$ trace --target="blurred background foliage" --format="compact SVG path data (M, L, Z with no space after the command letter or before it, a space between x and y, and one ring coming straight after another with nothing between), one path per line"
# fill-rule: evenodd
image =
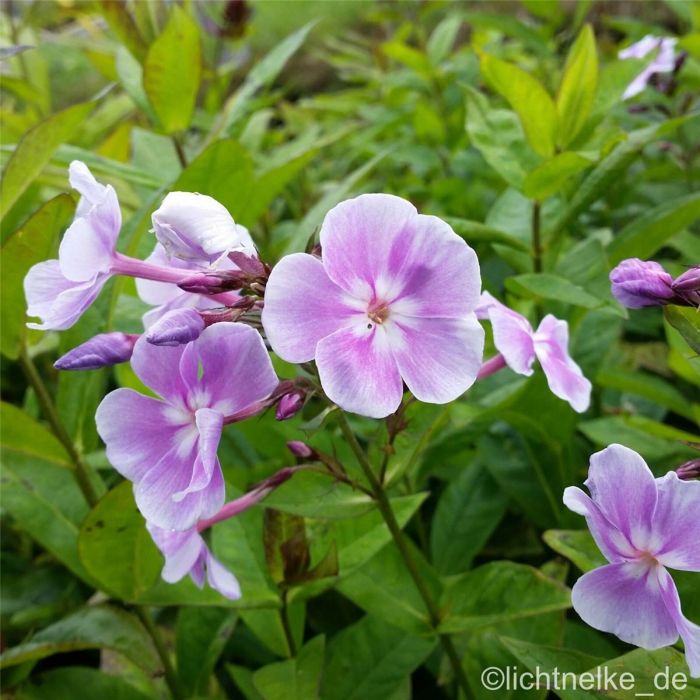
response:
M257 510L215 528L213 548L240 579L245 597L235 604L185 581L171 587L157 580L161 564L125 486L109 466L95 432L94 409L109 387L140 385L129 367L61 375L51 367L56 356L101 331L140 332L143 306L130 280L115 279L75 327L61 334L26 331L22 278L31 265L52 256L76 206L66 176L68 162L78 158L117 190L124 214L120 250L143 258L151 251L150 214L169 190L197 191L218 198L249 229L267 262L309 246L326 212L341 200L369 190L410 198L420 211L444 217L480 254L484 287L534 320L549 312L569 321L572 353L594 385L593 406L581 417L549 393L542 376L494 375L450 407L411 405L407 428L392 445L386 426L357 418L353 423L378 461L384 459L394 507L443 612L477 697L491 697L479 684L480 669L490 665L554 666L578 672L605 663L647 677L655 663L684 669L679 651L640 652L585 627L570 613L567 584L601 559L579 520L560 504L563 487L583 480L590 453L616 441L639 451L659 475L694 455L700 417L697 319L649 309L627 314L609 294L608 270L625 257L655 258L674 275L700 260L700 120L700 5L696 2L366 2L362 1L92 2L5 0L1 17L2 296L3 480L2 619L6 693L25 699L167 697L162 663L141 606L153 606L182 697L386 699L455 697L451 674L436 645L415 589L371 501L311 474L299 475L266 501L281 517ZM219 454L231 492L244 489L291 461L285 442L300 438L351 463L348 449L312 401L302 419L277 424L271 415L226 429ZM648 34L677 37L683 64L632 100L622 101L622 92L646 61L617 59L617 51ZM83 460L102 499L91 513L73 478L75 460ZM279 528L298 533L295 577L278 560ZM700 622L697 578L677 577L687 615ZM294 368L277 361L280 376L293 377Z

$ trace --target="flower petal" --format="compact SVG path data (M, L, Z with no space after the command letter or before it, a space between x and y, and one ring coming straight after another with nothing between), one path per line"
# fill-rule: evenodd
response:
M202 375L196 390L207 397L207 406L227 416L237 412L269 396L279 382L271 363L268 352L260 334L252 327L239 323L216 323L203 331L199 338L188 346L196 356L202 368Z
M175 445L177 436L182 429L183 422L177 423L170 407L162 401L140 394L130 389L120 388L108 394L98 406L96 414L97 431L105 444L107 457L116 470L126 478L133 481L139 481L147 471L160 462L163 456Z
M319 259L307 254L298 253L284 257L273 269L266 286L262 322L268 339L274 352L285 361L297 363L310 361L314 358L318 342L347 324L360 311L352 309L353 302L342 289L331 281Z
M195 528L183 531L166 530L158 527L147 521L146 526L154 542L165 558L165 562L161 575L164 580L169 583L175 583L190 573L206 545L200 535Z
M646 550L650 543L652 532L652 519L657 501L657 487L653 475L640 455L628 448L616 443L591 456L589 474L586 484L593 500L610 523L624 534L631 544L639 550Z
M637 560L603 566L587 573L578 580L572 590L572 603L575 610L585 622L596 629L614 634L624 641L649 650L657 649L675 643L678 637L676 626L666 607L657 572L658 567L647 560Z
M241 591L239 582L233 574L229 571L213 556L211 552L207 548L206 555L206 568L209 585L223 595L223 596L232 600L237 600L241 598Z
M391 271L400 267L404 252L401 248L408 242L415 231L417 212L414 206L406 200L389 194L365 194L342 202L330 210L324 219L320 233L324 267L332 281L354 297L370 301L374 295L376 282L382 278L389 280Z
M547 315L540 324L534 336L534 349L547 379L550 390L558 397L570 403L576 412L584 412L590 406L591 382L585 378L580 368L568 354L568 324L564 321L558 319L551 315Z
M632 558L636 555L636 551L624 535L607 521L597 505L590 497L577 487L567 487L564 492L563 499L564 504L572 511L585 517L590 531L599 548L609 562L616 563Z
M495 345L497 349L503 356L507 364L514 372L529 377L533 372L532 365L535 358L535 349L532 328L529 322L525 317L497 302L488 307L488 316L491 321Z
M472 313L463 319L397 317L386 322L386 330L389 335L392 353L397 363L401 376L414 396L421 401L440 404L447 403L454 400L466 391L474 382L481 366L484 342L484 331Z
M109 240L101 236L95 224L96 215L91 211L86 217L77 218L66 231L62 239L59 249L59 260L62 273L67 279L78 282L82 282L94 279L96 272L109 272L114 250L113 246Z
M397 364L391 351L388 335L383 328L375 326L370 330L363 324L341 329L320 341L317 348L316 359L322 386L329 398L345 410L374 418L382 418L396 411L402 399L403 385Z
M94 301L109 278L109 275L99 274L92 279L84 282L68 281L61 272L59 260L49 260L34 265L24 278L24 291L28 306L27 315L41 318L42 323L27 323L28 327L41 330L64 330L71 327Z
M221 436L224 416L219 412L206 408L197 409L195 416L197 429L199 434L197 446L197 456L193 468L190 482L185 489L173 494L172 498L176 501L180 501L189 494L205 489L209 484L218 464L217 451Z
M675 624L676 628L684 643L686 660L688 664L691 676L695 678L700 677L700 627L686 618L682 613L680 600L676 586L671 576L664 568L659 567L659 579L662 591L662 596L668 612Z
M700 571L700 481L679 479L675 472L670 472L656 481L658 494L658 499L653 517L652 554L665 566L675 569L693 571Z

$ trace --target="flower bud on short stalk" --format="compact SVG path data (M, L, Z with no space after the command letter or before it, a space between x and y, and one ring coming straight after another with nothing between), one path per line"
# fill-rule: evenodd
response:
M146 334L146 340L153 345L164 346L174 346L186 344L198 338L205 327L205 323L200 313L192 308L182 308L172 310L164 315L149 328Z
M66 353L54 363L54 367L60 370L80 370L95 369L110 366L128 361L131 357L134 346L139 337L138 335L113 332L97 335Z
M700 264L690 268L679 276L672 282L671 287L677 296L685 301L688 305L700 307Z
M620 304L628 308L634 309L671 303L675 296L672 286L672 277L659 263L652 261L644 261L634 258L621 261L610 273L611 291Z
M281 421L287 420L293 417L303 408L305 401L305 392L300 390L296 390L282 396L280 399L276 409L276 420Z
M287 441L287 447L292 454L299 459L305 460L312 459L316 459L318 456L316 452L307 444L301 441Z
M688 480L700 478L700 458L696 458L688 461L681 465L676 469L676 473L681 480Z

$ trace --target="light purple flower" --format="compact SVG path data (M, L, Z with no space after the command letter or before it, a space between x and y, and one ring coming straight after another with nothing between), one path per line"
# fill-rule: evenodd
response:
M686 659L693 677L700 677L700 627L683 616L677 589L666 568L700 572L700 481L682 481L674 471L656 479L642 458L635 452L620 445L614 444L591 456L589 475L586 485L591 493L591 498L578 488L569 486L564 493L564 502L567 507L586 518L590 531L609 564L587 573L578 580L572 590L573 606L583 620L594 628L614 634L624 641L649 650L674 644L680 635L685 645Z
M79 370L96 369L109 366L128 361L132 355L134 346L139 336L137 335L118 332L112 332L97 335L66 353L54 363L54 367L61 370Z
M474 251L439 218L418 214L411 203L387 194L368 194L340 203L327 214L320 232L323 261L309 254L292 254L282 259L272 271L266 289L262 321L273 350L285 361L300 363L315 359L323 388L329 397L343 409L375 418L385 417L397 409L403 396L403 381L418 400L443 404L460 396L474 382L481 363L484 334L474 315L480 289L479 265Z
M27 315L39 317L43 323L28 323L29 328L62 330L71 327L95 299L110 276L113 256L121 225L121 215L116 193L110 185L104 186L97 182L83 162L73 161L69 168L69 177L71 184L81 195L74 221L64 234L59 250L59 259L38 263L29 270L24 281L25 296L28 304Z
M224 502L224 482L216 453L223 425L255 412L256 407L279 385L262 338L253 328L242 324L218 323L204 330L197 340L184 346L160 347L152 345L143 337L136 343L131 363L136 374L161 400L145 396L129 389L117 389L106 396L98 408L96 418L98 431L106 445L108 459L123 476L133 481L136 503L148 521L164 529L186 530L199 520L213 515Z
M622 260L609 274L612 293L619 303L628 308L634 309L665 304L672 300L675 295L672 288L673 280L670 274L658 263L654 261L645 261L635 258Z
M237 601L241 596L241 589L236 577L218 560L214 557L196 527L181 531L163 529L147 522L147 528L153 540L166 559L161 575L167 583L175 583L188 574L198 587L202 588L206 577L210 586L227 598Z
M535 357L539 360L551 391L560 398L568 402L578 412L586 411L590 403L591 383L584 376L580 368L570 356L568 350L568 324L550 314L545 316L535 332L525 317L502 304L487 292L483 292L476 314L479 318L491 320L495 345L507 364L514 372L526 376L532 376Z
M247 229L235 223L227 209L215 199L206 195L187 192L172 192L167 195L159 208L152 215L152 222L156 236L171 257L197 261L208 264L215 262L232 251L243 251L251 255L256 255L255 247Z
M652 52L656 51L654 58L634 79L627 87L623 95L623 99L628 99L643 91L654 74L672 72L675 66L675 46L678 39L670 37L656 37L652 35L647 35L641 40L622 50L618 54L619 59L642 59Z

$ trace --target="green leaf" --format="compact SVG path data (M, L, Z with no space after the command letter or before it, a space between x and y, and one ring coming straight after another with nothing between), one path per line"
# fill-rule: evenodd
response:
M33 636L30 640L5 651L0 658L0 669L30 661L35 661L55 654L88 649L110 649L120 653L141 668L152 674L162 673L160 661L152 642L146 631L138 619L126 611L109 605L98 605L86 607L42 630Z
M215 607L183 607L178 611L176 632L177 671L180 685L186 697L194 695L206 695L209 684L209 678L236 624L238 614L234 611Z
M115 67L121 84L128 96L139 109L146 114L152 124L158 124L158 119L150 102L144 88L143 73L143 67L139 62L125 46L119 46L116 53Z
M450 225L457 234L464 238L466 242L472 245L480 243L493 243L500 244L520 250L524 252L530 252L530 247L507 232L487 225L483 223L459 218L445 217L445 221Z
M146 43L127 7L124 3L118 2L111 0L101 0L100 5L100 13L119 40L139 61L143 61L147 48Z
M500 489L487 470L480 464L473 464L462 469L448 485L439 500L431 528L430 545L432 560L438 571L443 574L457 574L470 568L474 556L478 553L500 521L505 513L508 502L508 498Z
M557 114L554 102L540 82L535 78L518 67L484 53L481 57L481 70L488 83L508 101L513 110L517 113L530 144L539 155L548 158L554 155Z
M691 348L698 354L700 354L700 316L697 309L671 305L664 308L664 314L666 319L683 337Z
M518 189L522 187L527 171L535 167L539 161L538 156L534 153L525 139L522 127L515 113L505 109L493 109L485 95L466 85L466 129L472 143L480 152L486 162L509 184Z
M486 564L468 573L445 579L445 590L441 603L444 613L440 631L444 633L471 631L482 627L495 625L565 609L570 608L570 591L566 586L545 576L537 569L512 562L503 561Z
M608 247L610 263L615 265L625 258L636 257L643 259L649 258L658 250L674 235L700 219L700 193L693 193L664 202L650 210L623 228L615 237Z
M58 146L69 139L88 116L94 107L94 102L75 105L55 114L35 126L27 132L17 145L2 173L2 191L3 209L6 214L27 188L41 172Z
M435 646L435 640L411 636L400 630L370 616L366 616L358 622L344 629L331 640L327 647L327 658L322 679L320 696L322 700L387 700L402 685L406 677L422 664Z
M253 674L252 681L257 691L264 700L311 700L318 697L325 651L325 640L324 636L318 636L307 643L300 651L296 658L268 665L258 670Z
M170 134L186 129L189 125L193 114L201 77L201 52L198 26L186 11L175 5L171 10L168 22L160 35L149 48L144 64L143 81L145 91L164 131Z
M426 47L427 54L433 65L437 66L446 59L451 51L460 28L462 24L462 18L458 15L449 15L438 24L431 34Z
M606 559L601 553L588 530L548 530L543 533L543 539L553 550L570 560L584 573L607 563Z
M506 289L522 296L539 299L549 299L587 308L595 308L604 304L602 300L590 294L583 289L564 278L550 273L541 273L537 274L525 274L512 277L506 279Z
M583 127L591 111L597 89L598 75L598 63L594 33L590 25L586 23L570 50L556 97L556 106L558 117L558 128L557 143L564 149L575 140Z
M46 671L32 677L18 689L17 700L75 700L84 696L87 688L92 697L102 700L152 700L152 695L143 693L126 680L96 668L76 666L69 666Z
M288 584L302 579L310 565L310 554L303 517L286 513L270 508L265 508L263 538L266 561L271 578L278 584Z
M100 585L102 589L123 600L134 600L153 585L162 567L162 559L145 526L143 518L137 509L134 501L132 483L124 481L103 496L82 523L78 541L79 554L84 567Z
M523 193L528 197L540 201L556 193L562 189L567 179L591 166L592 160L573 152L565 152L556 155L543 163L527 175L523 184Z

